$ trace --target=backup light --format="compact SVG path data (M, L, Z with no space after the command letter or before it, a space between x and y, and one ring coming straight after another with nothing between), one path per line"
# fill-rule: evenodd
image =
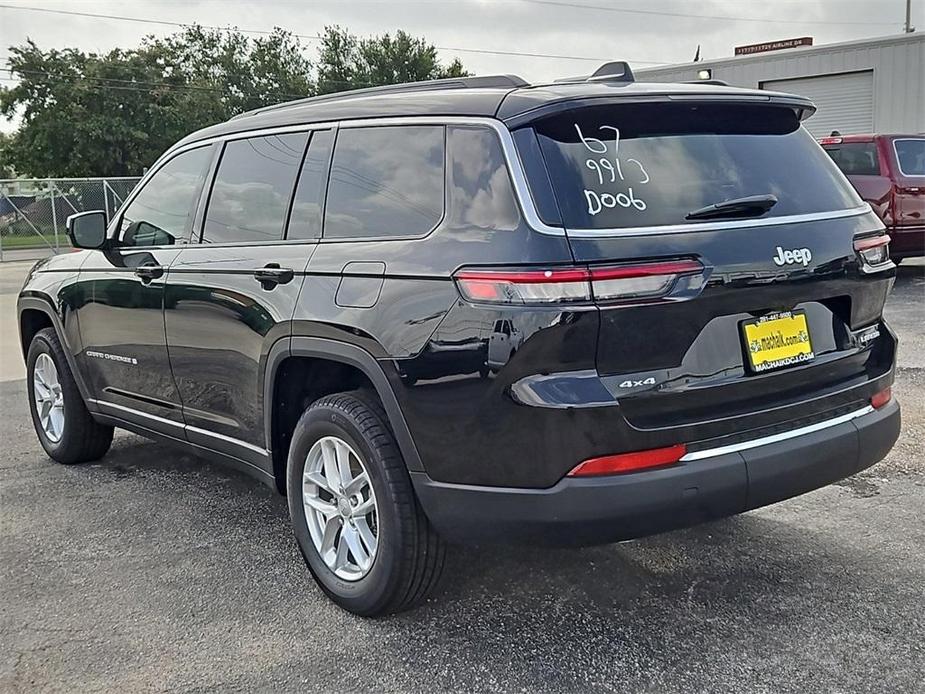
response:
M686 444L677 444L669 447L606 456L585 460L570 471L567 476L578 477L598 476L625 473L665 466L677 463L686 453Z
M883 234L878 236L855 239L854 244L854 248L858 253L864 265L874 267L884 265L889 262L889 249L890 235Z

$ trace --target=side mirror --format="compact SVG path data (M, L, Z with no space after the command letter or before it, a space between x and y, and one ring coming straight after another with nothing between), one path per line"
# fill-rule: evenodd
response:
M96 210L78 213L68 217L66 221L66 229L72 244L75 248L88 249L100 249L105 245L107 223L105 211Z

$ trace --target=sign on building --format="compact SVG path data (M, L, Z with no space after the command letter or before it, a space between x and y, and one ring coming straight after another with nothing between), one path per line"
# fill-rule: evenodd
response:
M813 37L800 37L778 41L740 46L735 47L735 55L748 55L752 54L805 46L813 46Z

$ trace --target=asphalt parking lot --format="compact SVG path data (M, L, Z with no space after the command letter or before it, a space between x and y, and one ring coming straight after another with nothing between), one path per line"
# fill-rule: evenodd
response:
M54 464L45 457L32 432L10 313L24 265L0 265L0 374L0 691L413 691L850 692L925 692L925 263L904 264L886 313L902 339L895 392L904 407L904 430L898 445L883 463L840 484L739 517L639 541L591 549L469 548L452 551L443 587L419 610L378 621L365 621L338 610L313 586L290 534L285 500L247 477L129 434L120 434L102 462L73 468Z

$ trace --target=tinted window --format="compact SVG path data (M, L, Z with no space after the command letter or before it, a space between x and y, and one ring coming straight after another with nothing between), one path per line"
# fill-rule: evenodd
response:
M448 225L458 227L506 230L516 229L520 216L500 142L495 132L485 127L449 127L448 132L449 163L448 182Z
M208 204L202 243L217 243L278 240L282 238L285 221L308 135L304 132L231 141L226 144L218 169Z
M825 150L841 171L847 175L880 175L879 161L876 144L872 142L853 142L851 143L842 143L838 145L825 146Z
M325 130L313 132L301 170L290 217L287 238L294 239L317 238L321 235L322 206L327 179L327 175L333 131Z
M775 216L839 210L859 206L860 199L808 133L802 128L791 109L746 105L652 103L587 108L546 119L535 127L566 227L599 229L687 223L686 214L713 203L754 195L773 194L780 200L765 216Z
M899 139L894 141L894 146L901 172L904 176L925 176L925 139Z
M212 153L212 147L202 147L179 154L156 171L124 211L121 224L122 245L131 246L172 245L177 239L189 237L192 215Z
M444 200L444 130L442 126L402 126L398 127L349 128L338 131L326 204L324 236L338 238L419 236L432 230L443 216Z

